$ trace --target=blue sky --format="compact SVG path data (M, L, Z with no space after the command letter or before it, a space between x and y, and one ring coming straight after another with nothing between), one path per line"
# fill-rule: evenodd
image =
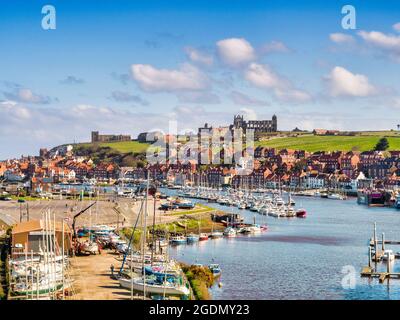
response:
M152 129L167 130L169 119L177 119L179 130L194 129L206 122L216 125L229 125L235 113L243 113L248 118L268 119L277 113L279 128L285 130L297 127L311 130L318 127L347 130L378 130L395 128L400 121L395 116L400 108L400 23L400 3L396 1L230 1L70 1L0 1L0 38L3 45L0 54L0 159L27 154L37 154L39 148L77 141L88 141L92 129L107 133L128 133L134 135ZM341 9L347 3L356 8L356 30L344 30L341 26ZM48 3L56 8L57 30L43 30L41 9Z

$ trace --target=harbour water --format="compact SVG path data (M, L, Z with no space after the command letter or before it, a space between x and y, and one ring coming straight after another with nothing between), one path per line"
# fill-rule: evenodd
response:
M368 242L373 233L373 222L377 223L378 237L384 231L386 239L400 240L400 210L389 208L371 208L357 204L354 197L344 201L307 197L295 197L297 208L302 207L307 210L307 218L275 218L232 207L221 206L215 203L206 204L225 211L240 212L247 222L252 223L255 216L257 224L268 223L268 231L260 234L210 240L193 244L174 246L170 248L170 254L177 259L189 263L198 263L207 264L215 262L220 264L222 271L221 281L223 285L212 287L211 292L213 299L348 299L352 300L363 299L400 299L400 280L390 280L390 284L379 284L377 279L360 278L361 267L368 265ZM400 262L398 258L391 268L396 272L400 272ZM400 251L400 246L387 247L395 252ZM386 263L381 263L379 269L386 270Z

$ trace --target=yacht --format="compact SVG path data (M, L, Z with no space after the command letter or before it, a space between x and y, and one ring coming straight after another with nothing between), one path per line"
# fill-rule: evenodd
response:
M186 237L182 236L175 236L170 238L172 239L170 240L171 244L185 244L187 241Z

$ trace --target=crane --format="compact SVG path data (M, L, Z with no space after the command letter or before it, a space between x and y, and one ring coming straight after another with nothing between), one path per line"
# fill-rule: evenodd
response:
M81 211L74 215L72 224L73 234L73 239L75 240L77 238L75 228L75 223L77 218L82 214L92 207L97 201L94 202L87 207L81 210Z

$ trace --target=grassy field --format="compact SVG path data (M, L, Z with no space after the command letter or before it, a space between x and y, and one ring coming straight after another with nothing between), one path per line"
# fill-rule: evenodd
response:
M119 152L123 153L127 153L131 152L136 153L144 153L149 146L151 144L136 142L138 141L124 141L122 142L115 142L99 143L97 144L101 147L109 147ZM94 145L90 143L82 143L77 145L87 147Z
M279 149L285 149L283 148L305 150L310 152L321 151L337 151L335 150L348 151L353 150L362 151L373 150L373 149L380 138L384 136L382 133L376 132L370 132L369 135L365 134L357 136L323 136L305 135L296 137L280 138L274 138L269 140L256 142L254 146L260 146L271 147ZM400 150L400 136L392 136L386 135L389 142L389 150Z

